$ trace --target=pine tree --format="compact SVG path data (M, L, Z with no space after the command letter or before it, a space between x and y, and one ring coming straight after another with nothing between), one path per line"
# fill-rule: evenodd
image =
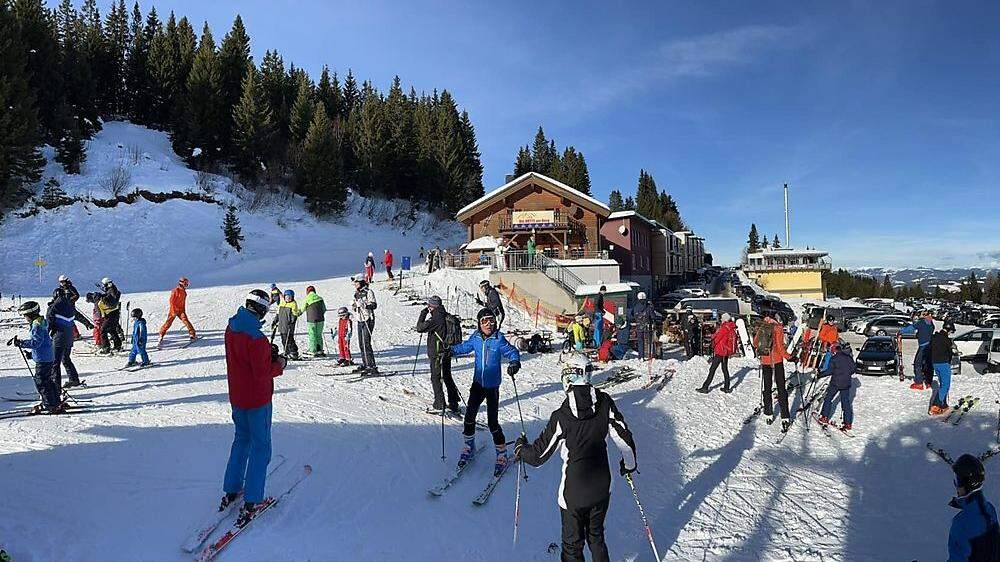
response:
M609 209L613 212L622 211L625 207L624 201L621 192L617 189L613 189L609 195Z
M772 248L777 249L781 248L781 244L779 238L777 234L775 234L773 238L772 247Z
M358 90L356 81L350 68L345 79L343 90L343 113L342 117L345 121L349 117L358 102L360 95Z
M0 1L0 107L4 108L0 122L0 211L19 205L29 193L24 187L40 180L44 161L37 147L41 142L37 115L27 76L25 56L20 44L20 31L7 3Z
M972 271L969 276L965 284L964 291L966 299L971 301L974 303L982 303L983 291L979 283L974 271Z
M548 141L541 126L538 127L532 147L532 171L544 174L549 173L553 164L553 160Z
M242 243L244 239L238 217L237 216L235 206L230 205L225 215L222 228L224 235L225 241L238 252L242 252Z
M12 3L1 2L9 6L17 24L19 41L16 47L20 47L30 94L34 99L44 142L53 143L62 136L61 123L59 112L64 102L64 89L61 70L60 50L54 18L44 6L42 0L18 0Z
M233 109L233 127L234 163L238 172L248 181L254 181L264 169L265 159L269 153L273 127L270 108L265 94L259 83L260 77L255 67L251 65L248 69L242 87L242 95L239 102Z
M313 115L316 110L316 103L313 99L313 92L310 84L306 81L301 81L298 88L296 98L291 110L290 121L290 134L292 143L300 143L305 140L313 121Z
M150 91L150 79L148 71L148 60L150 43L159 25L156 15L155 8L151 9L144 27L142 14L136 2L133 7L130 28L131 41L126 61L125 80L127 111L130 119L138 123L145 123L152 95Z
M328 115L331 121L344 118L344 103L338 79L335 72L331 78L328 66L324 66L316 90L316 98L318 102L322 104Z
M636 210L636 205L635 201L632 196L627 196L624 202L624 210L632 210L632 211Z
M287 150L290 104L285 98L286 81L287 77L284 65L283 59L276 50L268 50L262 60L260 71L260 85L263 90L272 113L273 131L271 147L266 159L270 161Z
M319 216L341 213L345 207L347 196L347 191L341 157L342 134L338 125L330 120L325 111L315 111L302 146L301 162L297 174L301 190L305 196L309 210Z
M990 271L987 275L985 281L985 290L982 303L994 306L1000 306L1000 278L995 271Z
M657 220L672 231L680 231L686 229L685 223L681 217L677 205L670 195L665 190L659 193L659 203L660 216Z
M465 152L462 140L461 125L456 106L448 90L443 90L436 109L436 126L435 135L436 141L435 158L443 177L445 184L445 199L443 203L449 213L453 213L462 207L464 187L469 180L470 171L466 163Z
M484 188L482 180L483 168L474 127L467 111L462 111L460 121L460 133L464 150L466 174L465 183L461 195L456 204L460 208L482 197L484 193Z
M759 234L755 224L753 222L749 232L748 243L747 247L749 253L753 253L757 252L760 248L760 243L761 245Z
M241 18L238 14L231 28L221 43L217 59L219 68L221 91L219 106L227 111L227 117L223 122L223 127L221 134L224 143L223 154L233 156L235 151L233 146L234 126L232 115L227 108L234 108L241 99L243 84L249 70L253 66L250 54L250 41Z
M384 189L386 195L394 198L409 194L408 189L413 183L416 165L414 147L416 140L413 128L412 112L408 98L403 92L399 77L395 76L384 104L384 112L387 125L387 156L386 185Z
M383 110L383 101L366 81L356 103L351 110L348 122L348 128L354 157L353 182L362 194L382 194L386 184L386 163L388 159L388 131Z
M130 33L128 14L124 0L118 0L118 4L113 4L109 12L104 26L107 61L106 83L103 85L106 91L106 111L113 117L123 116L127 110L126 101L126 68L127 55L132 39Z
M892 298L894 295L894 288L891 279L889 275L885 275L880 289L880 298ZM777 236L775 236L775 241L777 244ZM774 246L777 248L778 246Z
M659 196L655 182L651 175L645 172L645 170L640 170L640 174L636 194L636 212L651 220L659 220L661 217Z
M215 42L210 28L206 21L204 25L200 43L187 78L183 117L176 126L172 139L175 151L185 157L192 156L195 149L200 149L199 162L213 162L218 159L225 143L224 135L225 124L228 120L227 113L221 105L221 80Z
M83 163L86 159L85 142L87 136L85 132L81 130L78 120L70 106L63 104L60 114L60 120L62 131L62 135L55 143L56 154L55 159L63 168L67 174L79 174Z
M519 177L524 174L533 171L533 165L531 153L528 147L526 146L520 148L516 159L513 173L514 177Z
M564 183L585 194L589 195L591 188L589 174L584 156L582 153L576 151L573 146L569 146L564 150L561 160L561 178L557 178Z

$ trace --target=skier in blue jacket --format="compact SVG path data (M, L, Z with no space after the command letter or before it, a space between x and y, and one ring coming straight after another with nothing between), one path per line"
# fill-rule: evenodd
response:
M68 378L65 388L82 385L78 372L71 358L71 353L74 341L75 320L77 313L70 294L62 287L57 287L53 293L53 297L48 306L45 317L53 343L54 353L53 376L57 389L63 388L61 367L65 367Z
M498 421L499 389L502 379L501 370L501 356L508 360L507 373L513 378L520 368L520 354L516 347L509 343L504 336L497 328L497 320L493 311L484 307L477 315L479 329L472 333L466 341L452 346L451 354L457 356L475 353L474 376L468 399L463 431L464 443L458 464L460 468L469 462L475 454L475 423L478 410L484 399L487 404L488 426L492 434L497 456L494 474L498 475L502 473L508 462L504 434Z
M53 375L53 369L55 357L51 337L48 330L48 324L40 314L40 305L34 301L27 301L19 307L18 312L24 316L29 323L30 329L30 340L19 340L16 336L7 343L20 348L30 350L30 357L35 363L33 378L42 403L34 408L35 413L46 411L51 414L57 414L65 411L65 405L60 398L60 390L56 385Z
M933 373L930 364L930 344L935 328L933 321L933 317L929 311L924 311L921 318L917 319L909 326L903 327L900 333L904 335L916 335L918 343L918 349L914 358L913 368L914 374L914 380L910 388L916 390L932 389Z
M956 494L949 505L961 511L953 517L948 540L949 562L995 562L1000 560L1000 528L995 508L990 502L986 500L981 489L985 479L985 469L980 459L969 454L963 454L952 465L955 477Z
M839 342L832 344L830 351L832 355L828 367L820 376L830 376L830 380L822 407L820 416L818 420L820 424L831 425L830 416L832 415L834 399L839 392L843 419L843 424L840 429L845 432L851 432L853 421L853 409L851 391L856 365L852 355L850 346L846 343Z
M146 322L143 316L143 311L139 308L134 308L131 313L131 318L133 319L132 342L132 348L125 368L133 367L137 365L136 361L137 355L141 360L141 366L144 367L151 365L146 349L147 339L148 334Z

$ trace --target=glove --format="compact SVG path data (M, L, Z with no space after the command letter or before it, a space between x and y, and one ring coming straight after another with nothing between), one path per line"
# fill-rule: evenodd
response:
M637 472L637 464L633 469L628 469L625 464L624 459L620 459L620 465L619 463L620 473L623 477L627 475L632 473Z
M279 349L276 344L272 344L270 345L271 349L271 358L272 362L277 362L280 356L279 353Z
M32 358L32 352L29 350L24 352L25 357L29 360L33 359Z
M475 299L476 303L481 306L485 306L484 302L477 296Z
M513 361L508 364L507 371L508 375L512 377L520 370L521 366L520 361Z
M514 461L519 460L522 448L528 444L527 437L523 434L516 439L514 446Z

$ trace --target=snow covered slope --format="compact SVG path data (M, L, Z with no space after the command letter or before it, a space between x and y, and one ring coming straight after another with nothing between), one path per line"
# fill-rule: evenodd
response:
M313 279L360 272L365 254L372 250L380 264L383 249L392 249L398 265L402 256L411 255L416 264L418 247L453 246L464 241L464 227L451 221L442 222L427 213L415 212L404 202L372 201L352 195L346 215L337 223L318 220L303 209L300 197L276 197L253 212L247 211L249 195L222 176L208 175L201 179L172 152L167 134L124 122L110 122L88 143L88 157L80 175L64 175L47 150L46 180L54 177L68 196L108 199L111 195L103 186L108 175L122 167L131 175L130 190L141 189L155 193L177 191L203 192L203 185L210 185L211 196L225 204L237 204L245 242L243 253L237 253L224 241L221 228L225 206L182 200L153 203L143 199L109 209L81 202L22 219L10 214L0 225L0 293L47 294L58 275L68 273L82 290L105 276L113 277L124 290L153 290L172 286L180 276L188 276L195 285L206 286L257 281ZM32 265L40 255L48 264L39 287L37 268Z
M954 378L952 397L973 393L985 400L957 428L926 417L928 393L912 391L895 379L859 377L855 406L858 435L853 440L796 424L784 442L776 445L777 425L741 423L759 401L759 377L751 360L734 360L735 393L707 395L694 393L708 369L704 358L683 362L663 390L643 389L641 378L610 390L636 436L640 472L636 479L663 560L789 560L862 561L943 559L950 516L951 471L924 447L929 440L956 457L963 452L980 453L994 443L996 423L991 379L969 373ZM413 560L552 561L559 557L546 551L561 536L556 496L560 473L558 456L540 469L531 469L522 489L520 538L512 546L514 471L507 475L486 507L470 505L488 478L491 463L481 461L441 499L430 498L426 492L458 458L459 424L446 424L446 462L441 462L441 420L420 412L431 398L426 360L420 352L415 376L411 376L418 335L410 331L420 308L398 300L379 282L375 344L381 369L401 371L395 376L349 384L344 377L324 377L332 369L323 362L296 363L276 383L273 431L274 453L314 467L314 474L291 496L237 540L220 560L341 561ZM94 400L93 412L56 418L40 417L0 421L0 542L12 549L15 561L183 561L179 545L189 529L217 500L232 434L222 344L224 324L252 284L192 289L187 310L204 338L185 350L177 348L184 334L175 327L164 350L151 353L157 367L135 373L115 371L124 358L78 357L78 364L90 386L74 394ZM518 383L528 433L533 439L564 396L558 380L557 354L525 356ZM613 561L653 560L629 489L615 471L607 529ZM444 271L416 281L417 290L449 296L473 287L485 273ZM0 348L0 396L32 391L31 380L11 347ZM331 308L348 303L352 292L347 278L311 280ZM146 309L151 330L162 321L168 293L127 293L125 298ZM501 387L501 421L509 440L520 432L511 384ZM458 358L454 372L464 396L471 381L471 360ZM988 463L987 495L1000 497L995 465ZM665 370L669 361L631 362L641 372ZM307 281L289 283L279 278L280 285L302 291ZM7 339L17 331L0 327L0 338ZM0 402L0 413L16 405Z

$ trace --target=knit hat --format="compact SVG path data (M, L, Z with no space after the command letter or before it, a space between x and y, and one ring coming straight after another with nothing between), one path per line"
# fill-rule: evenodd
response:
M721 317L721 321L723 322L727 322L731 320L732 319L730 314L728 313L723 313Z
M428 305L441 306L442 304L442 300L439 296L435 295L433 295L426 300L426 304Z
M307 295L309 293L313 293L316 291L314 286L310 285L311 286L307 286L306 291Z

